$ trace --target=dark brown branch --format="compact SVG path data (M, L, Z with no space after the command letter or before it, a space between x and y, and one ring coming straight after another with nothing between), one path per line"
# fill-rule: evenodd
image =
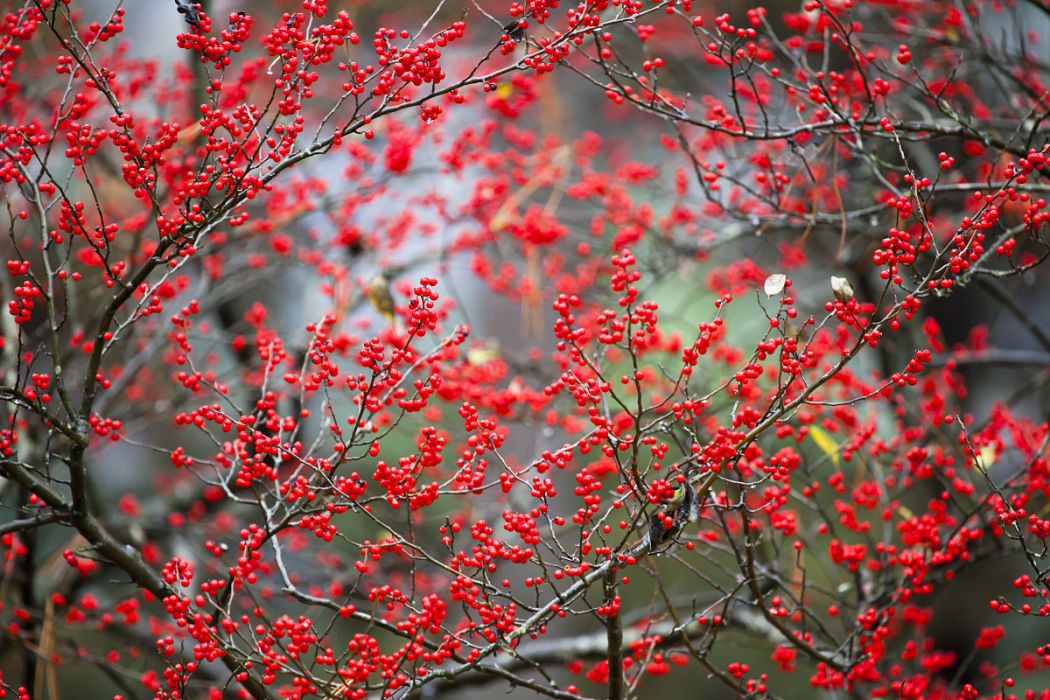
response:
M0 536L12 533L34 529L41 526L60 521L68 518L68 514L56 513L49 513L29 518L14 520L8 522L0 525Z

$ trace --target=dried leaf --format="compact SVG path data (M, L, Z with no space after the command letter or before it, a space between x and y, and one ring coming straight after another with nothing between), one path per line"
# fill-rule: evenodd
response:
M772 297L781 293L785 287L787 279L786 275L779 273L775 273L768 276L764 283L764 291L767 297Z
M507 34L509 38L515 41L519 41L524 38L525 29L522 25L522 20L514 19L506 24L503 28L503 32Z
M178 13L183 15L186 22L192 26L196 31L200 31L200 14L197 4L186 0L175 0L176 7Z
M854 291L851 284L846 278L833 276L830 278L832 290L835 296L839 301L844 303L854 298Z

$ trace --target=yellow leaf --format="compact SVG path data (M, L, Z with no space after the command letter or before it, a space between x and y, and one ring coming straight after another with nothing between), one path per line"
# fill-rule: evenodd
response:
M996 450L994 446L990 445L984 445L979 449L975 459L975 465L978 470L982 472L986 472L994 462L996 457Z
M500 354L498 344L494 343L489 343L484 345L474 346L468 349L466 356L468 364L475 366L482 365L499 358Z
M500 100L505 100L513 93L513 86L508 82L500 82L496 89L496 95Z
M837 465L839 461L839 445L826 431L816 426L811 426L808 432L813 441L821 451L830 458L833 463Z

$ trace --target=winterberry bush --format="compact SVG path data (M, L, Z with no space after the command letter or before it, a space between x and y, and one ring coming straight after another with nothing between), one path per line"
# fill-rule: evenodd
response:
M189 3L13 0L0 23L0 189L4 260L0 391L1 697L54 698L91 687L102 698L422 698L478 692L554 698L725 697L1050 698L1050 581L1050 428L1029 399L1043 397L1050 337L1021 291L1046 279L1050 136L1050 74L1045 47L1050 9L1042 0L807 0L801 5L719 7L693 0ZM946 335L937 308L975 314L973 305L943 306L980 287L1039 349L1020 352L977 323L963 338ZM965 382L1005 363L1030 369L1004 374L975 401ZM394 307L371 308L388 279Z

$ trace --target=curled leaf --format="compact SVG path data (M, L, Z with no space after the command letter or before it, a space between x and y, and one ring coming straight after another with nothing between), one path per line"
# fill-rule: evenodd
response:
M786 275L779 273L775 273L768 276L764 283L764 291L768 298L780 294L785 288L787 279Z
M833 276L830 278L832 290L836 298L841 302L846 302L854 298L854 291L850 282L845 277L839 277Z

